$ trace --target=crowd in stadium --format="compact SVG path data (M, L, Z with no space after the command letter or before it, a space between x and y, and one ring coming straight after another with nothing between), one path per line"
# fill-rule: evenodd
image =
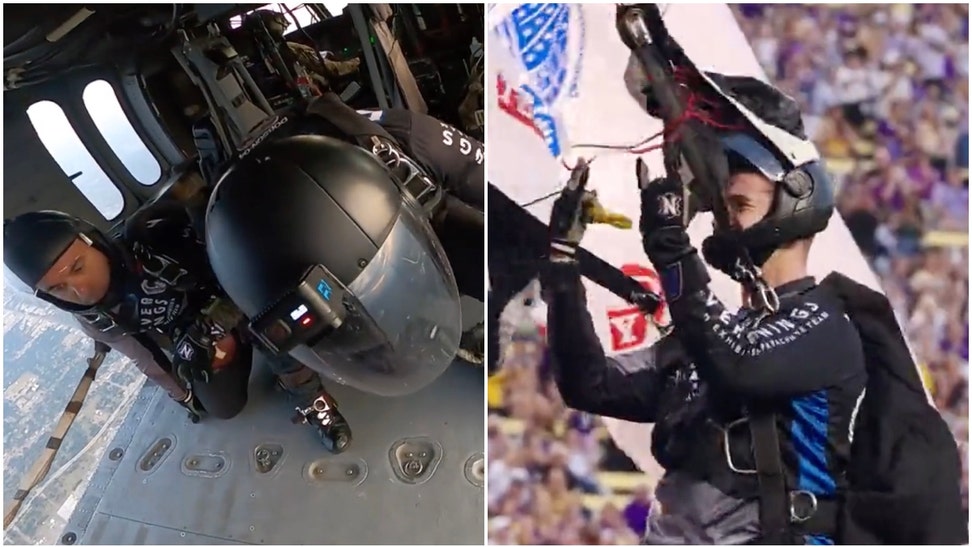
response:
M839 208L852 234L879 277L920 364L935 401L957 438L965 469L963 489L967 492L968 394L968 5L769 5L733 5L737 19L770 79L802 104L807 131L827 159L839 190ZM633 469L613 446L599 418L565 408L542 357L541 337L535 330L516 328L501 369L490 381L489 470L490 543L498 544L633 544L639 541L651 503L651 489L639 484L620 495L603 480L605 470Z

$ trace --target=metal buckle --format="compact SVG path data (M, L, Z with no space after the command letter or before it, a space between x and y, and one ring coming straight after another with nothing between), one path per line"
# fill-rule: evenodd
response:
M762 277L759 268L755 267L747 267L741 258L737 258L734 268L735 272L732 277L737 281L748 286L753 295L758 297L758 301L759 307L772 313L776 313L779 309L780 305L779 297L773 288L768 285Z
M804 490L789 491L790 505L790 518L792 523L802 523L808 521L816 513L818 506L818 501L815 495L811 492ZM796 506L797 500L802 497L809 499L809 507L805 515L799 514Z
M175 261L167 256L160 253L153 252L140 243L136 243L133 248L136 257L140 263L141 268L145 271L161 281L169 287L179 287L180 280L186 277L188 272Z
M119 326L113 317L104 313L99 313L95 316L82 314L77 316L99 332L106 333L114 329Z
M760 302L762 303L764 309L768 310L771 313L775 313L779 310L780 304L779 298L775 290L767 285L765 281L760 277L757 282L757 288Z
M323 425L329 425L333 419L333 414L335 407L326 395L322 394L315 398L307 408L296 407L297 414L294 418L302 420L305 423L311 423L311 419L315 419L316 423Z
M430 178L420 166L389 143L377 138L372 138L373 146L371 151L392 173L402 187L427 211L431 211L438 204L440 196L439 187Z
M738 426L748 424L749 420L748 416L734 421L721 428L723 433L723 443L727 464L731 471L745 475L754 475L758 472L755 468L751 469L741 469L737 467L732 460L729 440L729 436L732 429Z

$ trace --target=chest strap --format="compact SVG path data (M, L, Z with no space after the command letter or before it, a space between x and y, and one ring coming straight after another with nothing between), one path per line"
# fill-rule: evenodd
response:
M821 499L811 492L803 490L788 490L786 481L775 414L766 411L753 414L749 417L749 427L752 437L752 446L758 484L761 544L804 544L804 535L821 535L834 539L836 535L839 504L837 499Z

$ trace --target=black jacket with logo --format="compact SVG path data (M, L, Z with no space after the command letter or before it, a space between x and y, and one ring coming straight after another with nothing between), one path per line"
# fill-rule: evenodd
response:
M782 305L776 314L758 314L748 308L732 314L710 293L682 297L671 309L675 330L649 348L628 354L606 357L594 330L576 265L553 263L542 277L548 308L548 344L553 358L555 378L565 403L580 410L629 421L655 424L652 434L652 453L665 470L709 483L730 498L756 500L756 477L730 471L724 448L723 427L745 417L746 403L756 401L770 405L777 415L788 487L793 490L807 490L822 498L832 497L844 486L843 475L848 463L852 418L866 382L863 352L858 334L837 301L807 278L777 288ZM720 515L710 521L695 515L693 531L680 530L676 535L724 542L739 538L740 530L714 530L709 527L732 520ZM732 427L729 436L730 457L736 469L754 469L748 427ZM662 504L701 514L711 513L712 498L693 504L680 500ZM734 528L753 527L736 521Z
M158 354L157 347L149 347L134 338L134 334L145 334L163 345L197 317L207 303L220 293L208 261L204 243L200 240L184 207L179 202L158 202L138 212L127 221L123 236L113 241L128 258L124 270L125 278L122 282L121 300L109 310L93 310L89 313L75 313L84 332L94 339L105 343L132 360L140 371L177 399L185 398L185 389L172 374L166 356Z

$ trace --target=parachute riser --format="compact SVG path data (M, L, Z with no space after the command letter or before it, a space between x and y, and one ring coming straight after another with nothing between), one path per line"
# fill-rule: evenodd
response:
M719 123L697 115L690 106L696 96L690 84L694 82L707 86L705 79L667 30L657 4L636 4L632 5L617 5L616 26L622 40L630 49L644 69L649 83L645 89L650 101L654 99L665 127L665 140L662 150L667 177L680 177L687 189L684 225L688 226L696 213L711 211L715 218L715 229L727 234L734 234L722 190L729 176L728 162L715 133L706 123ZM779 304L777 296L762 278L760 271L743 245L736 245L740 250L733 279L745 286L752 295L752 305L775 312ZM682 83L676 77L676 71L680 72Z

